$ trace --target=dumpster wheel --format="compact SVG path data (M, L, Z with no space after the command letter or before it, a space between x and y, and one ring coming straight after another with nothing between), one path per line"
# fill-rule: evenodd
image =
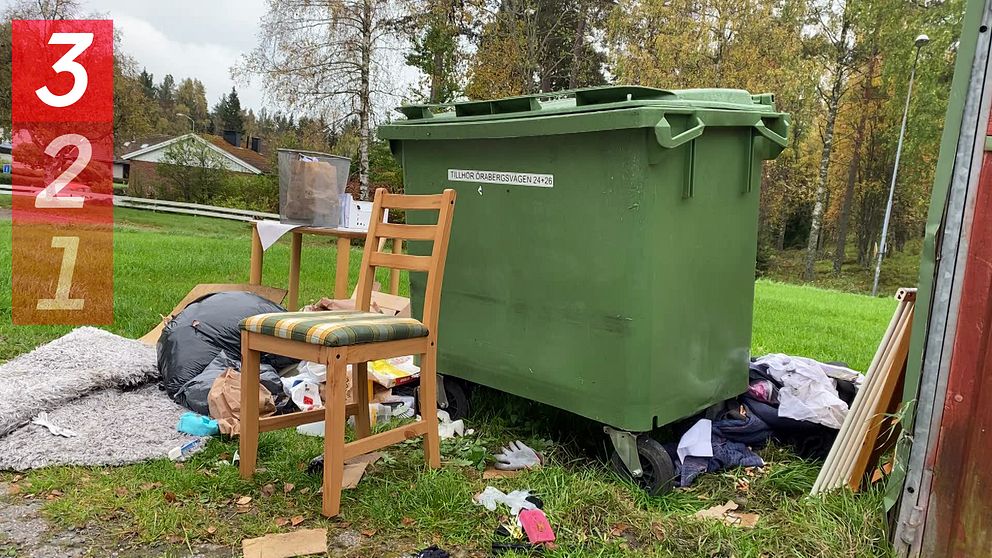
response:
M636 446L642 469L640 477L634 477L627 468L618 452L614 449L611 456L611 464L614 470L622 476L629 479L652 496L660 495L669 492L674 487L675 475L675 468L668 453L659 442L645 434L638 436Z

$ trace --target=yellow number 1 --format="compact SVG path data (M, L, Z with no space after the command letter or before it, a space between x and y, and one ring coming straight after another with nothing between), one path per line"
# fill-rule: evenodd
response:
M70 299L69 294L78 252L79 237L54 236L50 245L54 248L60 248L64 250L61 267L54 299L38 299L37 310L83 310L85 299Z

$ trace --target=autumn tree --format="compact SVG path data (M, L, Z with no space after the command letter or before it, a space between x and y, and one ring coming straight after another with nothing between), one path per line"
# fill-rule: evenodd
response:
M503 0L495 8L489 11L477 41L477 52L470 65L466 94L473 98L491 98L604 84L606 80L604 71L606 59L604 53L594 45L593 32L609 11L611 3L605 0Z
M361 197L369 199L369 152L372 139L372 124L377 110L391 94L388 84L390 77L386 47L398 42L398 29L405 20L397 0L269 0L267 13L261 20L258 46L243 58L232 72L240 78L260 77L271 100L281 103L290 108L314 114L328 114L336 124L355 118L359 124L358 169Z
M184 78L179 83L176 89L176 111L187 115L195 121L197 130L205 130L209 120L209 112L204 85L199 79L193 78Z

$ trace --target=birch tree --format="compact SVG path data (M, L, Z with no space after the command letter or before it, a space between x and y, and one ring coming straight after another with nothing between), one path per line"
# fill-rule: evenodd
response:
M816 189L804 265L803 279L809 281L815 277L815 264L819 249L819 244L827 203L829 171L834 140L834 130L841 101L846 91L852 57L854 40L851 32L850 3L845 1L842 6L837 6L834 1L830 1L815 12L819 21L820 32L826 43L825 55L828 59L826 85L819 88L826 114L822 132L822 144Z
M253 76L260 76L269 99L294 110L327 117L332 126L339 126L352 119L357 119L359 136L358 157L358 174L362 199L369 199L369 152L372 139L372 127L377 107L390 92L388 88L389 69L388 50L396 39L397 29L402 19L397 0L268 0L267 14L261 19L258 46L243 58L231 71L236 78L249 79Z

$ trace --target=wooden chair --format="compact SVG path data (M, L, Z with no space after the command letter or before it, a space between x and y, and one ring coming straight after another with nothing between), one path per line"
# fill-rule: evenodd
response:
M408 196L387 193L385 189L377 189L359 277L356 311L312 312L291 312L253 316L242 321L242 351L240 449L240 474L249 479L255 472L259 433L325 420L323 496L322 514L333 517L339 513L344 462L349 459L414 437L425 436L425 460L430 468L440 467L438 428L435 410L436 392L436 342L442 280L456 195L449 189L438 195ZM260 353L271 353L322 363L327 366L326 402L323 409L262 418L258 416ZM420 385L421 421L372 435L369 417L367 383L367 362L410 354L421 355ZM376 267L427 273L423 320L391 317L369 311ZM385 209L438 210L437 225L413 225L381 223ZM428 256L385 253L379 240L384 238L433 242L432 254ZM356 403L346 407L346 367L353 364ZM356 416L356 440L345 445L346 414Z

